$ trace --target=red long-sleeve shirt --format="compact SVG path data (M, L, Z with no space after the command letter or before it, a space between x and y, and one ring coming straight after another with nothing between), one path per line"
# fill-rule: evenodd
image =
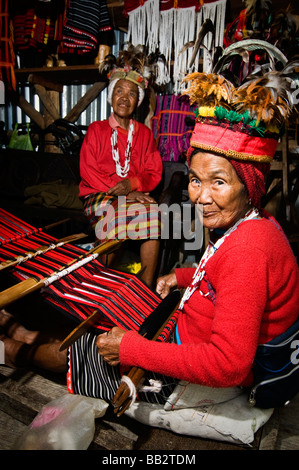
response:
M115 163L112 156L111 135L111 127L117 127L119 156L121 165L124 165L125 151L127 144L128 131L118 126L115 119L112 114L108 120L98 121L90 124L82 145L80 155L80 167L81 181L79 185L79 196L83 197L90 194L98 192L105 192L112 187L118 182L123 179L116 174ZM162 174L162 160L160 154L157 149L151 130L143 124L134 120L134 130L130 163L130 168L127 176L130 180L132 189L145 192L149 192L156 188L161 180Z
M206 275L201 284L202 293L208 292L208 282L215 292L216 299L213 303L210 296L205 297L197 290L185 305L178 321L178 328L181 344L151 342L134 332L128 332L123 336L120 347L120 362L125 366L135 366L191 382L213 387L249 386L252 382L252 367L257 345L269 341L286 330L299 316L299 281L298 266L289 245L284 236L271 221L265 219L244 221L224 242L206 264ZM185 287L190 283L194 269L176 269L178 287Z

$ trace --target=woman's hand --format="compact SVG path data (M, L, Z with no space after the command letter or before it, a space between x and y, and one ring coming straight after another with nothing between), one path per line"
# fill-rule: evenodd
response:
M156 291L160 296L162 299L166 297L170 292L173 288L177 286L177 279L175 273L176 272L174 272L167 275L165 275L157 279L156 290Z
M144 203L154 203L156 202L155 199L150 196L149 197L149 193L144 193L140 191L132 191L127 195L127 199L130 200L137 202Z
M129 179L128 178L123 179L123 180L118 182L114 187L110 188L107 192L108 195L119 196L127 196L130 192L132 188L131 189L131 184Z
M125 333L125 331L115 326L114 328L107 332L97 336L96 344L99 353L108 364L112 366L115 366L119 364L119 349L122 338Z
M131 191L132 187L131 186L130 179L126 178L121 181L117 183L114 187L110 188L107 192L108 195L117 196L127 196L128 199L136 202L145 203L155 203L156 201L150 195L149 197L149 193L145 193L140 191Z

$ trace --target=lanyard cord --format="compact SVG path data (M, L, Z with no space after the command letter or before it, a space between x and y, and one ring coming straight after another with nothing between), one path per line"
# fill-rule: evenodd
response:
M245 221L255 218L259 216L259 212L257 208L252 208L246 213L244 217L238 220L231 228L226 231L222 237L218 239L214 245L211 241L205 251L197 267L192 279L190 286L187 287L179 305L179 310L182 310L184 304L193 294L199 287L200 283L203 278L205 274L204 266L205 266L207 262L219 248L228 236L237 229L240 224ZM200 291L203 296L204 294Z

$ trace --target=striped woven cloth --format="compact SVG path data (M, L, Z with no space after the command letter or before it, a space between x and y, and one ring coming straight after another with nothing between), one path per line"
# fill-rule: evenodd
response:
M144 321L161 302L158 294L149 289L143 281L133 274L120 272L105 267L96 259L91 259L84 265L43 287L41 297L78 323L84 320L97 309L98 313L97 322L88 334L83 335L69 350L68 388L70 392L106 399L111 399L119 386L121 376L120 370L106 365L97 352L95 341L97 334L110 330L114 325L127 330L133 330L138 331ZM34 251L44 244L48 245L57 240L5 211L0 208L0 261L11 259L30 250ZM16 265L10 270L10 274L20 282L33 277L41 280L47 278L83 256L89 256L80 248L70 244L66 244L41 253ZM165 342L171 342L179 313L176 309L159 335L158 341ZM164 402L175 386L175 382L166 378L162 388L162 392L157 394L150 393L147 401Z
M120 384L121 380L122 372L118 366L113 367L106 363L99 354L96 345L96 336L92 333L87 333L80 338L69 348L68 357L67 387L69 392L73 394L78 394L89 397L102 399L109 401L113 398ZM148 372L143 385L147 386L150 384L149 379L160 381L162 386L160 391L154 392L138 391L138 397L139 400L151 403L157 403L164 404L176 386L178 380L162 375Z
M9 91L16 91L16 79L14 69L15 56L13 48L13 38L12 34L11 21L9 17L8 8L8 0L0 0L0 80L4 82L5 85Z
M41 52L46 45L58 43L62 38L63 25L65 18L65 1L53 4L52 2L38 2L35 4L29 4L20 0L16 0L12 11L12 15L14 35L14 45L15 49L21 51L30 48L34 48Z
M63 39L61 49L59 52L68 53L75 52L79 54L90 52L96 50L98 45L99 33L104 31L108 31L112 29L111 27L109 13L105 1L101 0L68 0L68 7L66 17L66 21L63 30Z
M189 125L185 123L187 117L194 119L195 106L191 107L187 100L175 95L158 95L157 97L155 114L152 119L152 129L157 146L163 161L174 161L176 162L184 160L183 155L189 148L190 137L193 130L194 124Z
M161 218L156 204L143 204L127 200L124 196L118 198L106 195L106 193L101 192L90 195L84 199L84 212L88 219L91 226L95 231L97 238L102 241L114 239L125 240L132 239L130 240L158 239L161 235Z

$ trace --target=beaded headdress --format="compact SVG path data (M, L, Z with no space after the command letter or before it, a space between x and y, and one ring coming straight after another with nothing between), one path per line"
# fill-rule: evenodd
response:
M298 83L298 75L294 78L293 72L299 65L298 61L285 63L281 71L261 68L244 79L242 83L237 85L233 77L226 70L222 70L223 64L229 63L229 56L223 56L210 73L193 72L185 77L183 81L189 83L189 88L181 93L189 96L190 104L196 104L195 124L187 154L188 163L190 163L190 158L195 148L221 155L228 158L246 187L254 205L259 206L265 190L265 177L275 154L278 142L284 132L287 121L299 100ZM237 45L232 46L242 53L247 49L243 48L245 41L241 42ZM269 46L263 41L258 41L257 45L260 49L265 45L265 49L269 50ZM280 60L281 55L271 45L271 49Z
M108 55L100 65L99 69L100 73L107 73L107 77L109 81L108 90L108 101L111 105L113 90L116 82L121 79L125 79L134 83L138 86L139 94L138 107L142 102L145 95L145 89L155 84L158 85L162 85L168 83L170 79L165 64L164 58L159 53L147 55L145 47L141 45L137 46L127 45L124 49L119 52L118 58L112 55Z
M195 126L190 142L191 147L219 153L227 157L239 160L270 163L276 152L277 143L284 131L286 121L291 113L295 99L294 87L292 88L293 81L281 72L273 72L265 73L261 78L249 77L247 81L237 88L223 76L212 73L208 74L196 72L188 75L183 81L191 82L190 88L183 93L189 95L191 104L197 103Z
M123 79L128 80L135 84L139 87L139 91L138 106L142 103L145 94L144 91L148 86L148 82L138 71L132 70L130 66L126 65L124 68L120 68L114 67L111 71L107 76L109 80L108 91L108 101L111 106L112 100L112 96L114 87L118 80Z

